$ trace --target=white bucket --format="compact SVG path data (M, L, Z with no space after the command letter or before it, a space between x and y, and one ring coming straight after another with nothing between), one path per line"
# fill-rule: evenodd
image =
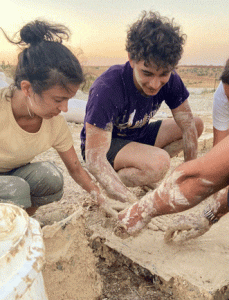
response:
M2 72L0 72L0 88L6 87L7 86L12 83L13 83L13 80L10 78L6 77L4 73Z
M4 203L0 203L0 300L11 300L15 299L30 300L47 300L42 273L42 269L45 261L45 253L41 230L38 222L32 218L30 218L24 210L15 205Z
M74 98L70 98L68 102L68 111L66 112L61 112L61 115L63 115L67 122L83 123L84 121L85 114L86 110L87 101L82 100Z

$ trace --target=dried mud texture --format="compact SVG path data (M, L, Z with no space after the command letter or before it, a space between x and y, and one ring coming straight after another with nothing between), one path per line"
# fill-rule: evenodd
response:
M145 269L139 267L139 265L135 264L129 259L125 258L115 251L110 249L103 244L102 241L94 240L92 246L94 252L99 258L98 270L99 270L101 277L103 281L103 293L100 299L119 300L143 300L173 300L172 291L163 292L160 290L160 286L161 282L156 279L152 274Z
M43 227L43 234L46 251L46 263L43 274L45 285L49 300L68 300L79 299L92 300L98 298L102 290L102 281L96 269L97 260L93 254L91 248L89 247L84 228L84 220L82 217L82 210L78 210L68 218L54 224Z

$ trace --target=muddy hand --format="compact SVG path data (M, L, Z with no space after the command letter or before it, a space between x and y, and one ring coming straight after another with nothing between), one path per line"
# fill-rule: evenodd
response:
M149 222L151 218L150 213L144 213L144 209L143 211L141 207L139 207L138 203L134 203L136 204L132 205L119 213L118 216L118 220L115 232L116 235L122 238L125 238L129 236L134 236L138 235L142 228Z
M202 235L207 232L210 228L211 226L208 220L204 217L203 213L201 214L195 214L191 213L186 215L177 216L173 222L167 229L164 236L164 239L166 243L173 242L182 242L195 238Z
M116 219L118 218L118 212L128 207L129 203L124 203L119 201L113 200L107 197L103 194L101 193L99 194L93 191L92 193L91 191L92 202L92 206L93 204L97 206L98 206L101 211L105 213L106 216L112 217Z
M124 209L128 207L129 203L125 203L118 201L113 200L108 198L105 199L99 203L100 209L104 212L110 217L112 217L116 219L118 219L118 213Z
M138 199L136 195L131 192L128 192L126 193L125 202L131 204L138 202Z

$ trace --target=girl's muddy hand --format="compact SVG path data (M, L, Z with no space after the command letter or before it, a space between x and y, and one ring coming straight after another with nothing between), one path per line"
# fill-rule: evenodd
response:
M118 201L107 198L104 197L103 201L100 201L100 205L99 203L100 209L101 209L110 217L112 217L116 219L118 219L118 213L126 208L130 205L129 203L125 203Z

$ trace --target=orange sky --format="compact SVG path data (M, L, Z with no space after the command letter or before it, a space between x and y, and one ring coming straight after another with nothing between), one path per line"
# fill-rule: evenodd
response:
M127 60L127 55L125 51L125 42L128 25L134 22L139 16L142 10L154 10L159 11L161 15L176 19L175 22L182 26L183 32L187 34L187 41L185 46L181 64L223 65L229 56L229 38L227 37L229 26L229 9L228 0L181 0L150 0L115 0L86 0L82 1L76 0L41 0L38 2L34 0L20 1L22 0L1 0L5 12L11 12L1 15L0 26L12 37L14 33L20 29L24 24L37 18L64 24L69 27L72 33L69 45L74 49L81 48L84 54L79 57L85 64L92 65L110 65L118 63L123 63ZM0 62L4 60L14 64L17 59L18 49L6 41L5 37L0 33L1 42L0 51Z

